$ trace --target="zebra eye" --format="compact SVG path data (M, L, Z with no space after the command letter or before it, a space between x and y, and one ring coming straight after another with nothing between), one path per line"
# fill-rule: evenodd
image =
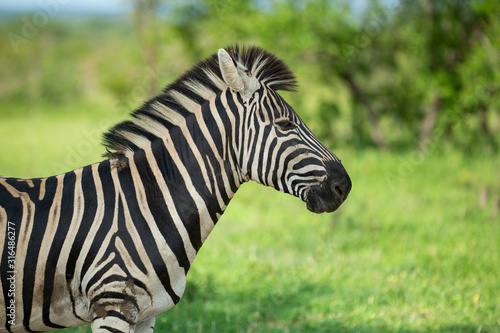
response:
M283 120L279 120L275 122L275 124L279 129L287 131L295 128L295 124L292 121L284 119Z

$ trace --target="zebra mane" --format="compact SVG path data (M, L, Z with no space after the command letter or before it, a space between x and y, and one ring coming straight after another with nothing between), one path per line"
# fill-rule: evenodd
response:
M132 119L119 123L104 134L104 144L108 153L103 156L110 157L130 154L165 134L173 127L177 126L188 115L201 110L200 105L228 86L223 79L219 65L217 53L198 63L170 85L163 89L162 93L148 101L140 108L131 113ZM297 86L296 78L284 62L265 50L257 47L240 48L236 45L225 49L233 59L244 66L262 83L275 90L295 91Z

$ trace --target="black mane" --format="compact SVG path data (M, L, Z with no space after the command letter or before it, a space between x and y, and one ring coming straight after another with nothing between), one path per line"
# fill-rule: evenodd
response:
M134 152L159 137L188 115L200 110L199 105L227 87L224 81L219 67L217 53L200 62L163 90L161 94L148 101L140 108L132 113L132 119L119 123L104 134L104 144L108 152L107 156L126 155ZM294 75L282 61L270 53L258 47L240 48L236 46L230 46L225 49L233 59L244 65L259 81L276 91L280 90L295 91L297 86Z

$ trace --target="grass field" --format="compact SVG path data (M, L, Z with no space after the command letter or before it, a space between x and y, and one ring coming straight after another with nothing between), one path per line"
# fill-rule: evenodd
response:
M352 194L337 213L317 215L308 212L300 200L253 183L245 184L238 192L216 228L202 248L189 274L186 294L178 305L157 319L155 332L475 332L500 332L500 201L500 156L468 156L442 142L425 153L418 151L385 152L330 147L342 160L353 181ZM27 117L25 112L0 119L0 175L24 177L47 176L98 161L104 151L99 145L100 133L123 117L123 113L106 110L101 104L80 107L62 106L60 110L40 110ZM87 326L65 332L91 332Z

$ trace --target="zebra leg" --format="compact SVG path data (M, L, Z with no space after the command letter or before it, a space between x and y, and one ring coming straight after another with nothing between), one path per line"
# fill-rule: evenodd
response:
M154 330L155 321L155 317L149 319L139 323L135 325L130 324L126 321L119 318L115 316L107 316L103 318L97 318L92 322L91 327L93 333L152 333Z
M94 314L91 326L93 333L134 333L135 329L138 310L134 303L129 300L118 300L116 294L111 294L110 297L102 297L92 305L93 314Z
M155 320L156 318L154 317L137 324L135 327L135 333L152 333L154 330Z
M134 333L134 325L130 324L126 321L114 316L107 316L105 317L97 318L93 320L91 324L91 328L93 333Z

